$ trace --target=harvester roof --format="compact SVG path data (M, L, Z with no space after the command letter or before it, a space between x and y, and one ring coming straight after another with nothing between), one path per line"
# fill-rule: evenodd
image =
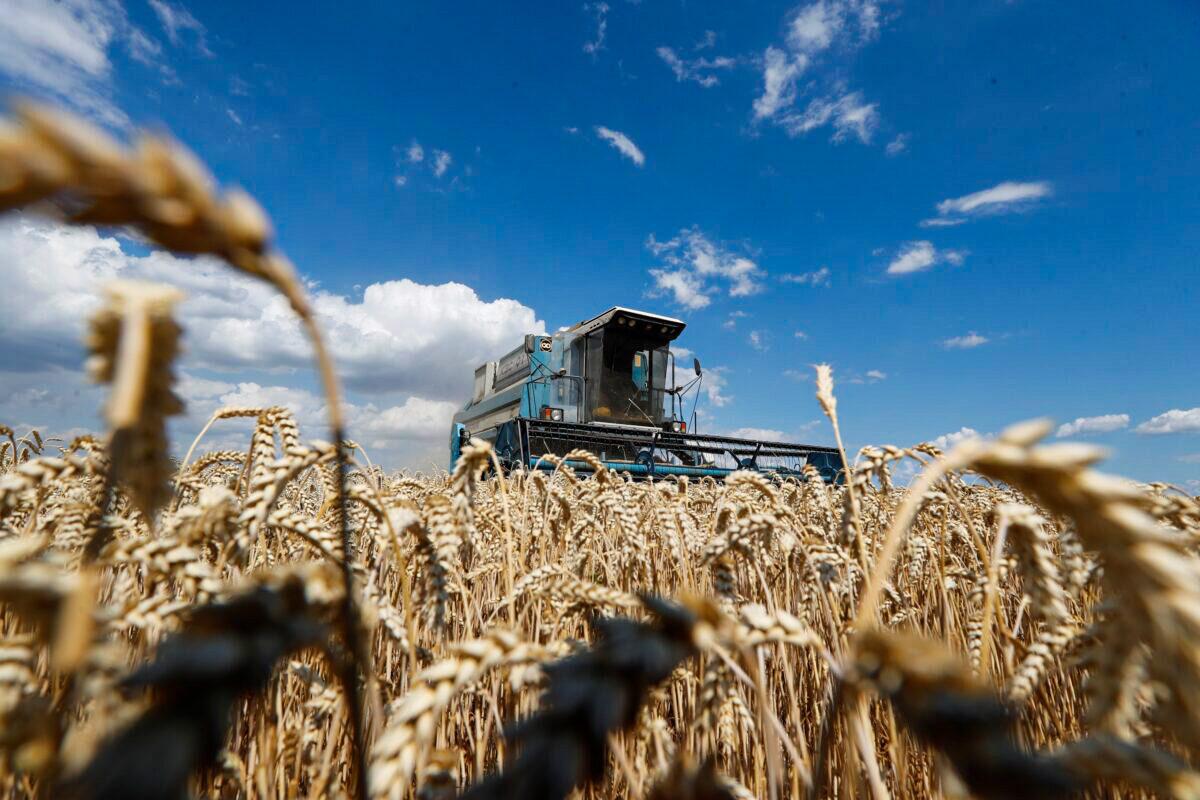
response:
M681 334L686 325L682 320L624 307L614 307L596 316L580 322L570 328L568 332L579 335L583 335L610 325L638 332L643 332L665 341L673 341Z

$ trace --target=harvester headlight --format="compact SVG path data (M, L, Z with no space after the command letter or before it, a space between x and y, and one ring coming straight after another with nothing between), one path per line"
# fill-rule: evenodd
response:
M564 418L564 414L563 409L545 406L541 410L541 418L544 419L561 422Z

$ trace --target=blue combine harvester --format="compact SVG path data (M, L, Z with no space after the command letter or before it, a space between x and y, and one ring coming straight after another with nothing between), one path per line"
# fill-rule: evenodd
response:
M589 450L610 468L642 478L677 475L721 477L737 469L751 469L778 476L801 476L804 464L812 464L826 481L840 481L840 460L835 448L697 434L695 407L703 377L700 361L693 359L690 379L681 386L676 380L676 364L670 345L686 327L680 320L616 306L597 316L551 335L526 335L522 344L498 360L485 363L475 371L473 398L453 419L450 443L451 469L465 444L473 439L490 441L505 468L546 469L554 467L543 455L563 456L576 449ZM570 465L581 473L589 470L585 462L571 460ZM684 410L689 393L695 391L690 418Z

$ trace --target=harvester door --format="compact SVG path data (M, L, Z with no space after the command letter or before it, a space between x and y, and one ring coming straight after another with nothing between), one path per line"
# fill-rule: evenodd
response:
M583 422L581 413L583 398L583 338L577 336L561 335L553 337L553 351L551 355L551 364L560 365L566 371L562 377L552 382L551 403L554 407L563 409L563 422Z

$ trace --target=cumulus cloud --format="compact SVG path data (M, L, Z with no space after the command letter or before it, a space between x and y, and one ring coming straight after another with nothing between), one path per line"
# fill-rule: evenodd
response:
M939 250L928 240L906 242L899 250L887 268L887 274L898 275L926 271L941 263L948 263L954 266L962 265L968 252L964 250L947 249Z
M812 430L821 424L821 420L812 420L801 425L795 430L790 432L781 430L749 426L728 430L723 434L731 437L768 442L798 442L811 434Z
M662 61L671 69L678 82L692 81L705 88L711 88L719 84L719 79L714 72L718 70L727 70L736 66L737 61L731 57L702 58L686 59L679 56L673 48L662 46L655 50Z
M970 349L978 347L989 342L989 338L979 334L974 331L971 331L964 335L948 338L942 341L942 346L947 349Z
M934 438L929 442L944 451L952 448L960 442L972 439L981 439L985 440L993 438L993 434L982 434L970 427L963 426L957 431L946 433Z
M744 439L759 440L769 442L785 442L789 440L788 434L783 431L772 429L753 427L741 427L727 432L727 436Z
M1185 410L1179 409L1171 409L1139 424L1135 429L1136 433L1143 434L1158 435L1191 432L1200 432L1200 407Z
M785 283L808 285L815 287L824 287L828 288L831 284L831 270L827 267L822 267L817 270L809 272L799 273L786 273L779 276L779 280Z
M295 382L311 381L311 349L287 304L266 284L238 275L210 258L182 259L160 251L141 256L127 250L117 238L101 236L94 228L69 228L38 220L19 218L0 223L0 271L6 276L6 291L0 294L0 373L21 375L40 374L42 382L71 379L81 386L82 332L104 282L117 277L162 281L179 286L187 295L177 315L185 330L182 392L197 397L211 397L236 385L280 386L282 391L293 391ZM472 288L455 282L429 286L404 279L369 284L359 299L319 290L312 293L313 304L348 389L360 396L389 398L388 405L358 402L358 407L382 412L404 398L409 411L435 409L442 414L469 395L474 367L514 347L524 334L546 329L531 309L511 299L483 300ZM0 418L17 419L6 402L0 404Z
M624 156L632 161L639 167L643 166L645 162L645 157L643 153L631 139L624 133L601 126L596 126L595 131L598 137L606 141Z
M654 280L656 290L660 293L669 293L676 303L686 308L694 310L706 307L711 303L711 298L705 293L702 280L695 274L684 269L651 269L650 273Z
M759 293L763 288L762 279L766 274L751 257L709 240L697 226L681 230L677 236L661 242L651 233L645 245L650 252L662 261L664 266L650 271L657 293L670 292L676 302L688 308L703 308L711 303L711 296L724 287L730 297L743 297Z
M460 404L411 396L399 405L381 406L374 403L344 403L343 412L349 436L366 449L373 460L386 466L445 467L449 457L444 445L453 416ZM205 393L199 396L190 392L191 382L182 382L179 393L187 403L193 420L206 419L215 409L228 406L251 407L283 406L291 410L304 434L320 438L326 435L327 407L323 396L305 388L244 382L222 385L226 388L218 394ZM204 448L235 446L238 440L245 441L245 426L223 424L216 432L218 439L205 443Z
M708 402L717 407L726 407L734 398L724 393L727 387L726 369L720 366L704 368L702 386Z
M753 349L760 352L764 352L768 349L767 338L765 332L758 330L751 330L748 335L748 342Z
M874 370L869 370L865 373L866 377L869 381L874 382L885 380L887 378L887 374L881 370L873 369Z
M1077 418L1072 422L1060 425L1056 432L1058 438L1110 432L1123 429L1129 425L1130 417L1126 414L1109 414L1090 417L1083 417Z
M922 226L933 227L960 224L971 217L1004 214L1028 210L1039 201L1051 195L1053 190L1052 184L1046 181L1030 182L1005 181L993 187L960 197L943 200L937 204L938 217L922 221Z
M422 145L414 139L405 151L405 156L410 163L419 163L423 161L425 156L424 149Z

